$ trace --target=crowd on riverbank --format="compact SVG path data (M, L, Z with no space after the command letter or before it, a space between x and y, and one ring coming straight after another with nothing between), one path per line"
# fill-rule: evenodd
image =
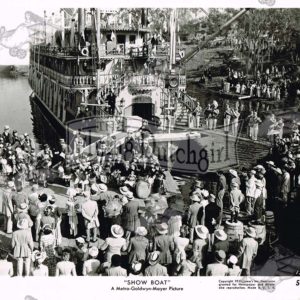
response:
M299 132L296 122L292 137L276 138L268 159L248 170L238 170L230 169L227 173L219 172L216 184L213 189L205 177L193 180L188 196L169 194L166 190L165 171L160 165L148 141L149 133L145 124L138 133L129 131L123 147L118 147L113 137L109 136L98 142L96 157L84 153L84 137L77 131L71 148L63 139L59 151L52 151L47 144L38 152L33 141L27 134L18 136L17 132L10 133L10 129L7 125L0 139L1 156L0 167L3 190L2 199L2 213L5 219L4 230L11 241L10 247L4 249L0 243L0 274L11 276L59 276L63 275L112 276L142 275L149 276L203 276L250 274L254 259L262 242L269 243L271 233L276 235L277 215L294 199L293 192L299 187L300 159L298 151ZM55 196L43 190L52 176L67 187L66 201L58 206ZM186 205L186 211L177 211L171 204L183 200ZM75 238L76 246L71 247L63 242L63 237ZM259 235L256 229L267 226L267 237ZM275 223L266 220L275 216Z

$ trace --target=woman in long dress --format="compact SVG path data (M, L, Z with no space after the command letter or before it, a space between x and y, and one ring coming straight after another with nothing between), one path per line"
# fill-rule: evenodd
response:
M69 218L70 234L71 236L75 236L76 238L78 231L78 221L76 205L78 204L75 197L77 193L76 189L74 188L69 188L67 192L67 194L69 197L69 198L66 204L67 206L67 213Z

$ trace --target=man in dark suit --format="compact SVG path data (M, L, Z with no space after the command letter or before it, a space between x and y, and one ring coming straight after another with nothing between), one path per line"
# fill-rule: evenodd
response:
M211 251L211 247L213 243L213 236L215 229L216 224L217 226L217 220L219 216L220 212L220 208L215 202L215 196L212 194L210 194L208 199L209 203L206 206L204 205L199 209L198 214L198 220L199 224L206 226L209 231L209 236L208 234L209 242L209 251ZM204 223L203 220L203 215L204 217Z

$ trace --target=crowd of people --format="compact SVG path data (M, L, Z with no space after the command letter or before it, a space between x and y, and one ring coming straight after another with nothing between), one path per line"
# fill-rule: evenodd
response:
M291 78L287 74L287 70L283 64L280 71L278 66L272 64L272 68L268 68L262 73L259 71L257 71L256 76L252 79L247 78L247 76L241 71L229 69L229 73L227 79L222 82L222 89L226 92L233 92L240 95L246 95L251 97L262 98L272 100L280 101L282 98L287 97L288 93L289 86L291 83Z
M64 275L103 276L205 276L249 275L261 243L270 239L258 235L254 225L265 226L267 216L275 215L275 225L267 230L267 237L272 231L276 236L276 217L279 210L287 206L293 200L292 191L299 186L300 160L297 151L300 139L298 126L295 122L292 136L283 138L277 135L268 159L248 170L230 170L226 172L218 171L218 184L213 189L206 180L195 178L188 195L183 200L186 205L185 212L178 212L172 205L183 195L168 195L166 188L166 176L149 143L149 133L145 124L138 132L129 131L122 147L118 146L114 137L109 135L97 143L95 157L84 152L84 138L79 130L75 133L72 148L62 139L59 151L51 150L47 144L39 151L27 134L18 136L16 130L11 134L8 125L0 137L1 155L1 174L3 190L2 203L2 213L5 217L5 232L11 240L10 249L0 246L0 274L10 276L60 276ZM49 178L54 176L66 189L64 200L58 200L55 194L46 189ZM244 222L244 236L232 238L226 228L226 221L233 226ZM63 242L63 237L75 239L73 247Z

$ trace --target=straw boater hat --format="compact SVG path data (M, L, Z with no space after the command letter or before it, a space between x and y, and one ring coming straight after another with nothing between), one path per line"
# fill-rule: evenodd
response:
M97 247L93 246L90 248L89 248L88 252L90 256L94 258L97 257L99 252Z
M245 231L245 233L249 236L253 238L256 238L256 232L254 228L250 227L248 227Z
M200 198L196 195L192 195L190 198L191 201L196 202L200 202Z
M127 199L129 200L133 200L134 198L133 193L129 191L126 195Z
M218 102L215 100L213 100L212 104L213 104L216 109L218 106Z
M279 174L282 174L282 172L280 168L273 168L274 171Z
M116 224L111 227L111 232L114 237L119 238L123 236L124 235L124 231L122 227L119 225Z
M127 193L130 192L129 188L125 185L126 186L121 186L119 189L120 193L124 195L125 195L129 194Z
M215 231L214 234L215 237L219 239L217 240L224 241L227 239L227 234L223 231L225 230L219 229Z
M91 191L95 192L96 193L100 192L99 191L99 188L98 187L95 183L91 185Z
M150 265L154 265L158 263L160 259L160 253L159 251L155 251L151 253L150 252L149 259L149 263Z
M228 264L230 264L230 263L234 265L237 264L238 260L236 256L235 255L231 255L227 261Z
M197 235L200 239L206 239L208 235L209 232L206 226L202 225L199 225L195 226L195 231Z
M26 203L21 203L18 208L18 211L26 211L28 208L28 204Z
M259 170L265 169L262 165L258 165L253 168Z
M135 273L139 273L142 269L142 263L138 262L139 261L136 261L132 262L131 266L131 270Z
M162 224L157 224L156 228L158 232L158 233L163 234L169 233L168 232L168 225L165 223L160 223Z
M27 219L19 219L17 223L17 227L20 229L28 229L29 226L28 221Z
M106 185L102 183L98 185L99 191L102 192L106 192L108 189Z
M33 262L38 261L41 263L45 260L47 256L46 253L47 252L43 252L36 250L34 252L33 250L32 256L32 258L31 256Z
M229 172L231 174L235 177L238 177L237 171L233 169L230 169Z
M136 232L135 231L136 235L142 236L146 236L147 234L147 229L145 227L141 226L139 227L137 227Z
M201 194L204 198L207 198L209 196L209 192L207 190L203 190L202 189Z
M224 261L226 257L226 253L222 250L219 250L215 252L215 257L218 262L224 262Z
M265 163L271 166L275 167L275 163L272 161L268 161Z
M78 243L84 244L85 242L84 238L80 237L79 237L74 240Z

